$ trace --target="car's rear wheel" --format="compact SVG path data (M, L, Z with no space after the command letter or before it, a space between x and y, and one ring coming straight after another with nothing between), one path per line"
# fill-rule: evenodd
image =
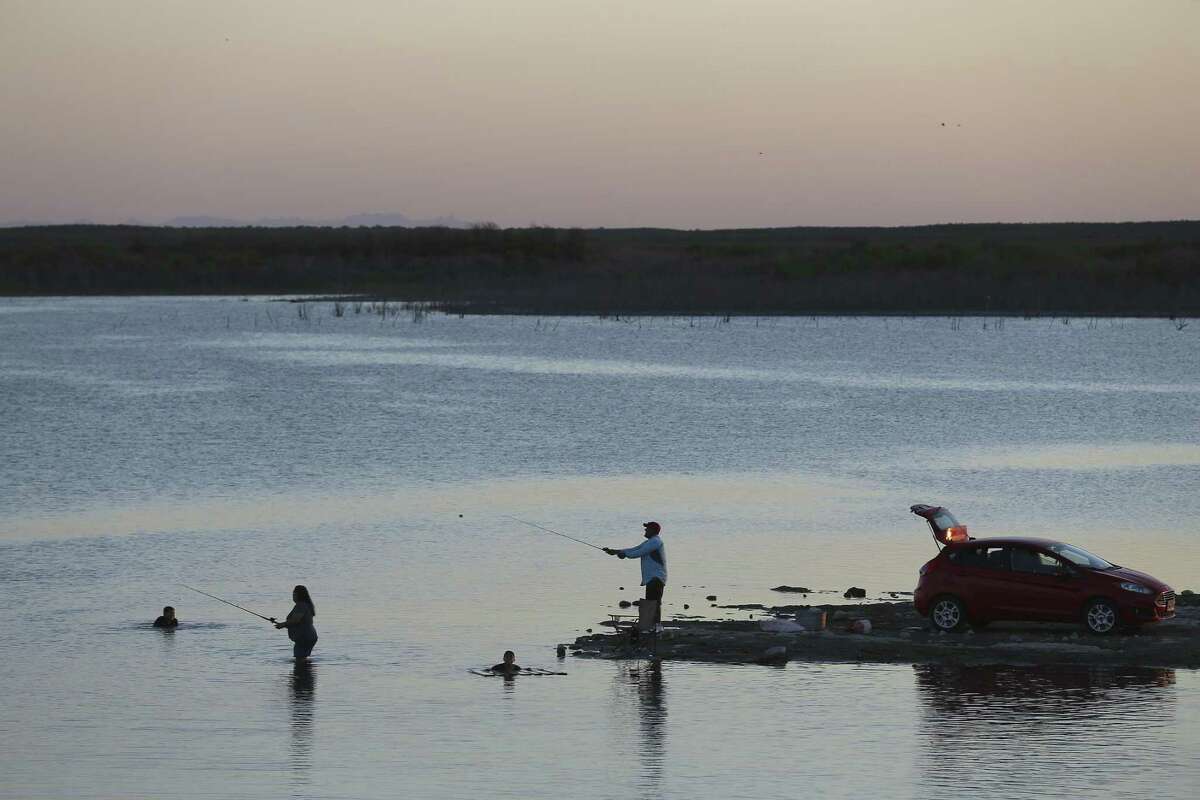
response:
M959 599L950 595L943 595L935 600L930 610L930 620L934 628L939 631L948 632L960 629L966 621L966 612L965 607Z
M1097 635L1109 635L1117 630L1119 623L1119 615L1115 604L1105 599L1099 599L1089 602L1084 612L1084 625L1088 632Z

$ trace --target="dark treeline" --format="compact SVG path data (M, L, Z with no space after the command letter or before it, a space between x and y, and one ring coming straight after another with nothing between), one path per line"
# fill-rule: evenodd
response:
M451 310L526 313L851 313L1200 315L1200 221L1199 222L947 225L901 228L800 228L685 231L659 229L445 228L171 228L120 226L50 226L0 229L0 293L14 295L161 294L354 294L431 303Z

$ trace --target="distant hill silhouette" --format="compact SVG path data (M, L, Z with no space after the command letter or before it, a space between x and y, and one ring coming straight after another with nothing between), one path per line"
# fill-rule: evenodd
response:
M660 314L808 314L812 313L1035 314L1200 316L1200 222L941 225L901 228L793 228L686 231L663 229L580 229L472 227L225 227L63 226L0 229L0 295L139 294L351 294L431 303L446 310L501 313Z
M161 225L168 227L208 228L241 227L283 228L290 227L439 227L464 228L471 224L451 216L428 219L412 219L399 213L366 213L348 216L340 219L316 219L297 217L269 217L250 220L208 216L178 216L165 221Z
M123 225L154 227L217 228L238 227L258 227L273 228L296 227L436 227L465 228L473 224L450 215L426 219L413 219L398 213L363 213L336 219L317 219L298 217L265 217L252 220L203 215L176 216L160 223L149 223L134 219L127 220ZM0 228L60 226L65 223L31 219L0 221ZM74 225L97 225L92 220L78 219L67 224Z

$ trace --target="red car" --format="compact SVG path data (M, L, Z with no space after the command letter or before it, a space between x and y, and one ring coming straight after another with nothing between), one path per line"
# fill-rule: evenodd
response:
M909 510L926 519L941 550L937 556L922 566L913 599L917 612L930 618L934 628L947 632L961 629L965 623L979 628L995 620L1081 622L1089 632L1101 635L1171 618L1175 615L1175 593L1166 583L1144 573L1115 565L1076 546L1052 540L1033 538L972 538L946 508L916 504Z

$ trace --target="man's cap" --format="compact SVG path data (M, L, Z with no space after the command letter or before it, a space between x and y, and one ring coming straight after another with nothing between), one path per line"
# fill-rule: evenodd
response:
M643 527L656 533L660 532L661 528L660 524L654 521L651 521L643 523Z

